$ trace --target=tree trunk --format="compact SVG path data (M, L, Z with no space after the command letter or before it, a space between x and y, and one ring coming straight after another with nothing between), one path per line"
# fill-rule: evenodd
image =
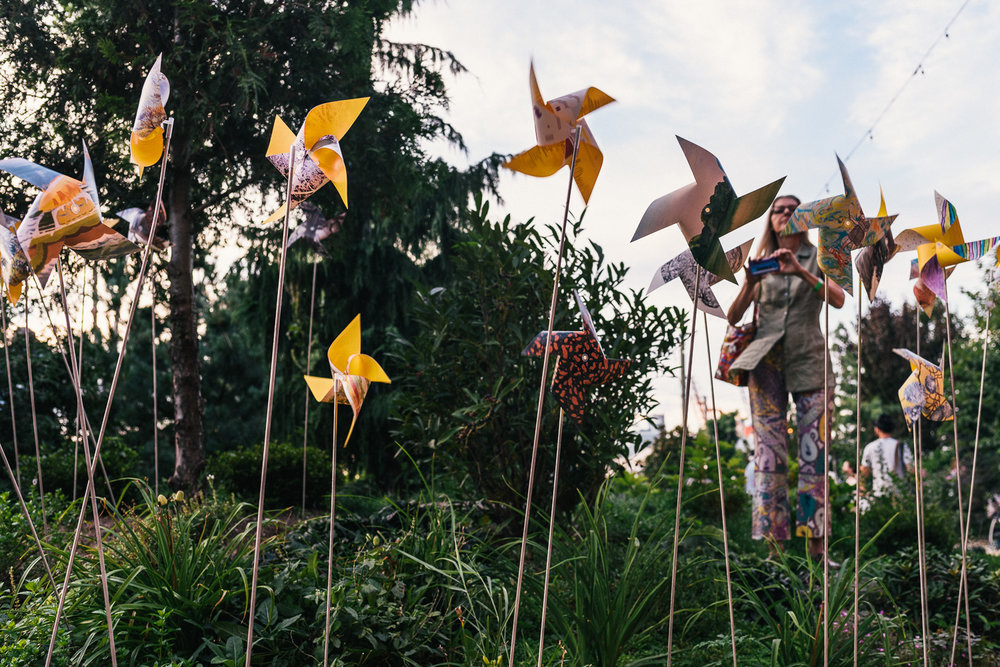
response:
M172 183L169 210L169 234L172 246L167 272L169 280L170 322L171 337L170 344L174 412L175 466L170 482L171 486L192 490L197 487L199 476L205 465L202 420L202 404L200 386L200 363L197 333L197 314L194 307L193 268L194 234L190 201L191 179L190 166L184 158L187 152L183 147L183 142L178 142L176 154L180 157L174 168L175 177Z

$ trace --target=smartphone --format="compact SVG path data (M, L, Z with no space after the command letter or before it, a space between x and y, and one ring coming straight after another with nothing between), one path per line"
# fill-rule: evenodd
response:
M748 265L748 269L751 276L759 276L778 271L780 268L779 262L777 258L767 258L758 260L750 259Z

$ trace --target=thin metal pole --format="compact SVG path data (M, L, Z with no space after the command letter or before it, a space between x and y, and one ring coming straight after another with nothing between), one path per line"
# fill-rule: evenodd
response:
M14 395L13 390L7 333L6 303L0 303L0 322L2 322L3 334L3 341L5 364L7 374L8 394L11 417L14 459L15 463L15 476L18 488L21 484L21 476L19 463L18 444L14 403Z
M101 521L95 493L91 494L90 498L94 524L94 533L97 547L101 586L104 599L106 621L108 629L109 644L112 666L117 667L117 659L111 610L111 600L107 580L107 576L103 546ZM80 379L72 331L71 321L68 307L62 263L60 258L57 262L57 270L66 324L71 367L76 369L74 384L77 402L78 415L84 415L84 409ZM94 484L93 477L95 470L92 464L89 444L86 438L87 430L81 418L81 428L84 433L83 444L89 475L88 484L91 488Z
M286 197L286 209L284 217L280 256L271 359L266 418L261 470L261 477L256 522L254 554L254 561L252 571L252 582L250 594L249 615L245 667L250 667L252 654L258 578L262 539L263 511L273 408L283 289L286 259L286 248L291 207L290 203L296 155L296 148L294 144L290 150Z
M918 417L914 425L915 458L917 463L916 476L917 505L918 551L919 565L918 569L921 597L921 617L923 637L922 643L924 663L925 667L929 667L928 643L930 631L929 620L928 591L926 573L926 547L924 527L922 436L922 418ZM916 311L916 354L920 356L920 307Z
M947 297L945 298L945 306L948 362L951 388L952 418L955 455L957 497L959 508L960 537L965 536L966 532L962 493L961 468L957 422L957 408L955 396L954 368L951 333L950 308ZM956 649L960 615L964 591L964 599L966 615L966 635L969 666L972 667L971 622L971 616L969 612L967 577L967 552L965 539L961 539L961 568L959 592L951 651L951 664L954 664L954 658ZM946 297L947 293L947 276L944 282Z
M25 280L23 289L25 306L25 344L26 360L29 390L29 399L35 450L36 472L43 519L43 529L48 530L45 506L43 478L42 473L39 435L36 408L30 345L29 308L29 283ZM39 301L44 303L40 296Z
M515 667L514 661L516 649L516 641L520 601L522 592L528 534L530 523L534 479L539 443L546 382L555 312L558 296L558 290L566 233L570 202L582 127L578 125L575 132L574 147L571 163L559 245L555 269L546 340L544 350L535 428L529 470L528 486L526 494L525 510L514 605L509 660L509 667Z
M327 582L325 606L324 645L324 667L329 667L329 648L332 586L332 579L334 552L335 503L337 468L337 422L338 404L335 397L334 405L332 445L331 468L331 488L329 534L329 544ZM334 374L334 395L336 398L339 381L339 374Z
M831 524L829 496L829 460L831 428L829 422L829 404L830 400L829 373L829 279L824 275L823 280L824 285L825 341L824 349L823 428L824 456L823 479L824 498L823 535L823 627L824 667L829 666L829 531Z
M860 538L861 466L861 389L862 333L862 294L858 294L856 381L856 458L855 473L856 481L854 559L853 623L853 666L858 667L859 640L858 636L859 618L859 594L860 572L859 562L860 554Z
M156 298L156 289L155 282L150 281L151 293L151 330L152 394L153 422L154 478L154 494L158 496L159 470L158 439L158 406L156 350L156 316L155 312Z
M697 305L693 302L692 311L689 353L687 372L685 380L682 415L682 427L677 485L674 528L671 563L671 583L669 603L667 653L667 667L672 665L672 656L675 601L676 597L677 563L680 534L680 522L682 503L682 495L685 482L685 464L689 406L691 391L691 382L693 374L693 364L697 318ZM696 274L694 294L699 293L702 270L698 267Z
M714 389L714 375L710 370L709 375L709 384L712 403L713 426L720 499L720 504L726 576L728 609L729 613L733 662L733 666L737 667L737 653L735 633L735 621L732 589L731 568L728 540L727 518L725 502L723 473L721 462L721 452L719 443L718 422L718 414ZM707 314L703 312L707 355L709 370L713 365L712 348L710 342Z
M74 560L79 543L85 516L87 499L95 490L92 481L108 424L132 324L141 292L152 244L150 243L144 249L135 291L113 376L99 434L95 446L94 461L88 464L88 483L85 489L73 541L70 548L65 579L58 603L52 629L45 667L50 667L55 648L61 614L64 607ZM164 138L165 144L157 193L154 206L154 215L149 237L154 238L158 223L164 183L166 165L172 135L173 119L169 118L163 124L165 129Z
M564 418L564 410L560 407L557 435L552 494L551 501L545 570L544 577L543 594L537 662L537 667L541 667L543 659L548 597L553 547L554 524L556 516L558 483L561 454Z
M305 406L303 432L302 486L302 517L305 517L306 510L307 454L308 426L310 402L310 390L306 386L305 393ZM318 263L314 261L313 266L307 343L306 372L309 372L311 365L311 351L315 294Z

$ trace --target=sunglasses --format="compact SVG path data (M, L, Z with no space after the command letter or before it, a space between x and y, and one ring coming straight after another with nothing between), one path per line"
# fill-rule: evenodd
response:
M793 213L797 207L796 205L788 205L784 206L774 207L772 211L772 215L774 214Z

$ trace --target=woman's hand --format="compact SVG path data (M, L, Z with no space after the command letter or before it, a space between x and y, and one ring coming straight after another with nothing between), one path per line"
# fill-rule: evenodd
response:
M795 253L791 250L787 248L779 248L772 253L769 257L779 260L779 273L784 274L801 275L805 273L805 270L799 262Z

